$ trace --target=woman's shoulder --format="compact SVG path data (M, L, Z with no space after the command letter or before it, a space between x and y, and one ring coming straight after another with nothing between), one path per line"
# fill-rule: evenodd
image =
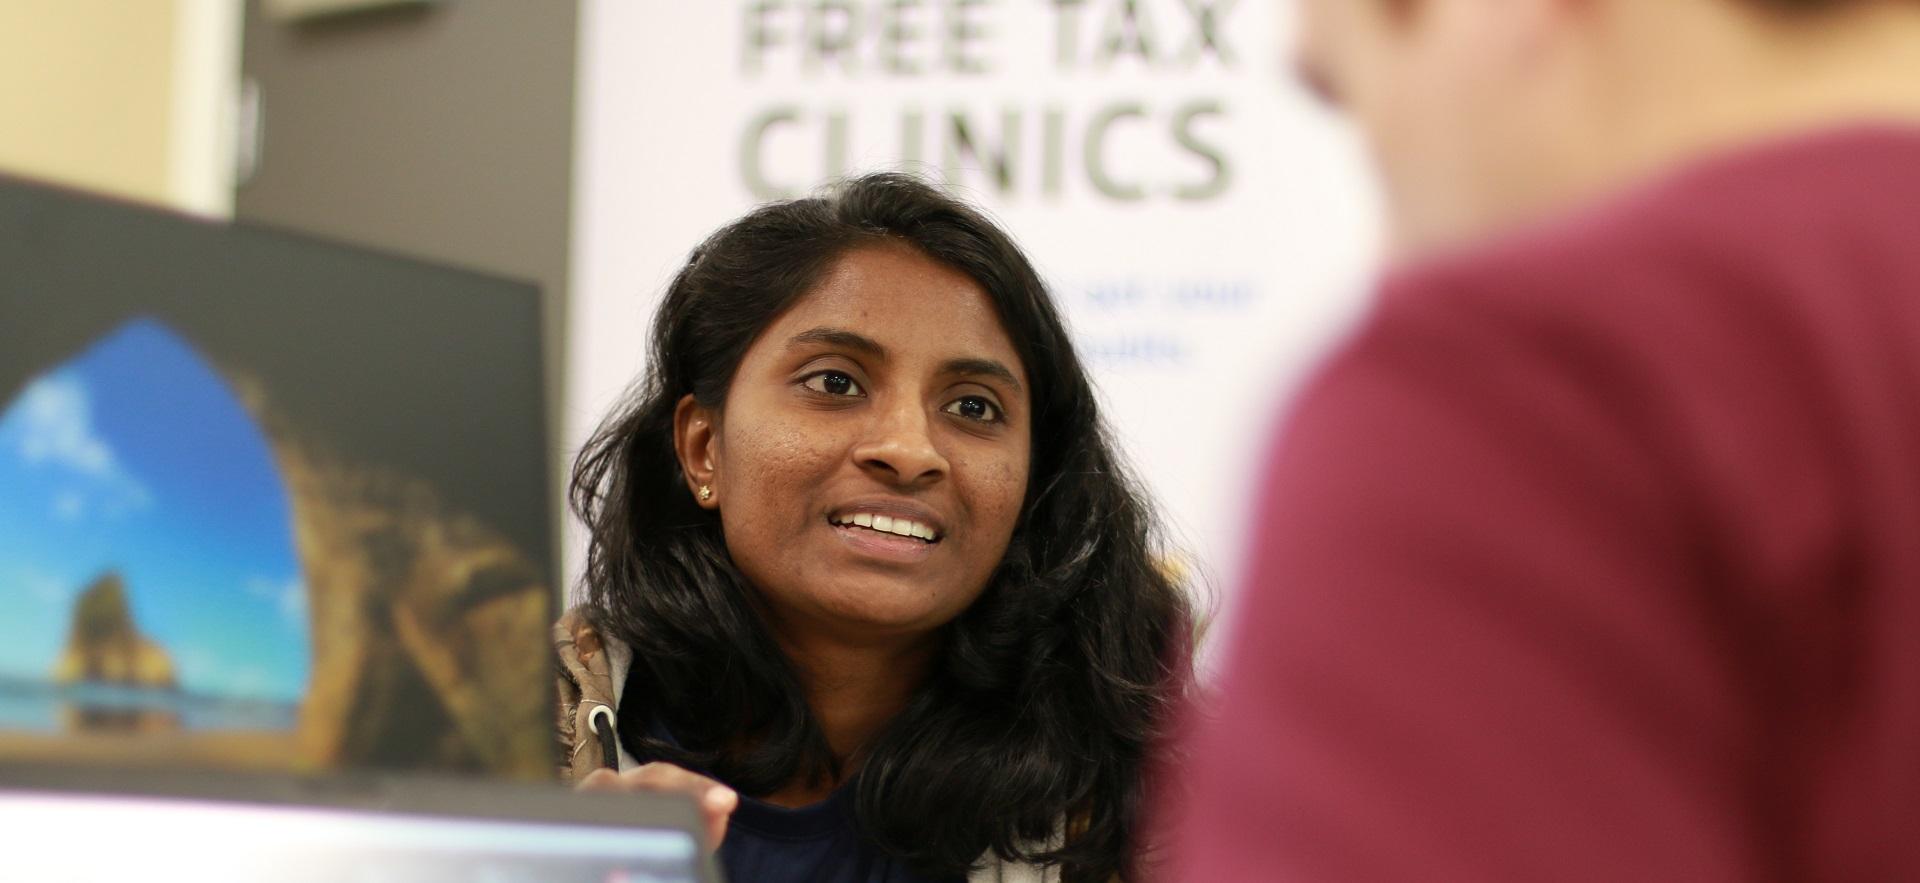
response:
M621 655L617 640L608 640L594 624L588 610L576 606L564 614L551 628L556 658L557 692L556 738L560 755L559 770L562 781L575 781L600 766L602 760L596 744L594 715L605 714L610 725L617 706L618 693L615 676L615 657Z
M570 608L553 624L551 633L556 653L566 670L592 666L604 669L606 665L606 640L594 623L590 610L583 605Z
M1059 868L1004 860L990 853L983 857L979 866L967 876L967 883L1060 883Z
M1061 870L1058 866L1037 864L1001 858L990 848L976 863L976 868L967 876L967 883L1061 883ZM1046 841L1023 843L1023 850L1038 852L1055 850L1064 844L1068 836L1070 826L1063 818Z

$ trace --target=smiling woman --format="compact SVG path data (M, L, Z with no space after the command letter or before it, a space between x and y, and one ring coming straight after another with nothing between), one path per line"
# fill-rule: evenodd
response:
M1152 511L1114 454L1082 366L1044 285L1013 241L975 211L911 176L877 175L851 180L816 198L767 205L718 232L696 250L671 286L654 324L651 373L583 450L572 481L575 509L591 530L586 603L555 628L563 667L560 731L568 776L592 788L691 791L704 801L730 875L755 880L1111 879L1129 874L1144 850L1136 831L1144 768L1189 674L1192 614L1184 592L1157 567Z

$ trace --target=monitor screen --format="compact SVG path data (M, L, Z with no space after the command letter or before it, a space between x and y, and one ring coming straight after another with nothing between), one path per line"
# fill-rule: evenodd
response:
M0 790L0 826L10 846L0 852L0 879L116 883L137 880L173 879L226 883L601 883L695 883L701 879L698 846L690 833L676 829L534 822L148 796Z

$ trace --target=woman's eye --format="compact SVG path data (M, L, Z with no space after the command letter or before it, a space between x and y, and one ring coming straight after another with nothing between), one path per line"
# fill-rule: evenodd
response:
M839 371L825 371L810 376L803 382L807 388L830 396L857 396L864 395L864 391L850 375Z
M1003 417L998 406L986 398L978 396L965 396L946 406L945 411L976 422L996 423L1001 421Z

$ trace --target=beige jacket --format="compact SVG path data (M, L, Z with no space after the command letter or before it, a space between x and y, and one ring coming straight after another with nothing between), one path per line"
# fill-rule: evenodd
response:
M607 754L613 754L619 770L627 770L639 764L613 734L617 709L631 662L631 649L616 640L609 641L599 634L576 609L564 615L552 630L559 666L556 732L562 761L558 769L562 783L576 782L593 771L606 766ZM1058 869L1003 861L989 853L981 861L981 867L969 876L969 883L1059 883Z

